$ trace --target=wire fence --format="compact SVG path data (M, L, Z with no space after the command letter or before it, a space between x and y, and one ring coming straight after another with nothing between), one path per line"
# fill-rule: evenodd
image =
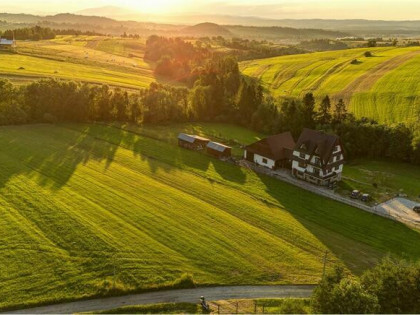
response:
M208 304L210 309L208 312L215 314L268 314L279 313L288 303L283 300L235 300L231 301L227 300L225 301L209 302ZM299 312L303 304L309 302L303 302L300 298L295 300L301 300L301 301L295 304L295 310Z

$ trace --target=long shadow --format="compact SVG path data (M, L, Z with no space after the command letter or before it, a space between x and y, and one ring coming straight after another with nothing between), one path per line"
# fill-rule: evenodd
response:
M246 174L243 169L244 168L234 166L227 163L229 163L230 162L225 162L218 160L215 158L211 158L212 160L212 164L217 173L224 179L229 181L238 183L239 184L244 184L246 180Z
M65 185L72 176L79 164L85 164L92 160L100 162L105 161L106 170L113 161L118 146L123 138L123 133L105 128L99 131L90 126L80 130L73 130L61 126L33 125L14 127L4 127L5 136L0 138L3 148L3 167L0 178L0 187L4 187L10 178L18 174L25 174L29 177L33 178L42 186L47 186L53 189L58 189Z
M402 223L390 220L340 203L320 196L267 176L258 174L261 181L265 184L267 193L287 210L295 219L328 248L331 253L340 260L351 270L357 274L376 263L379 259L388 254L411 259L420 259L420 247L414 244L420 244L420 233L409 228Z

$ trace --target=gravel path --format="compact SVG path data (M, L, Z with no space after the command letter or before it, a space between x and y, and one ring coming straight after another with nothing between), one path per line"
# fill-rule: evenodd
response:
M290 297L303 298L310 297L315 286L313 285L278 285L276 286L237 286L215 287L207 287L191 289L170 290L128 295L124 296L102 298L65 303L7 312L9 314L67 314L79 312L90 312L104 310L108 310L124 306L134 305L164 303L183 302L198 303L200 296L204 296L207 301L213 301L231 299L279 298Z

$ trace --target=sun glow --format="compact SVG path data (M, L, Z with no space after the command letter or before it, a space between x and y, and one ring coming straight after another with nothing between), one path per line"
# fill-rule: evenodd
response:
M171 13L171 11L180 11L186 7L186 1L180 0L143 0L141 1L125 1L127 7L146 13L150 13L154 14L159 13Z

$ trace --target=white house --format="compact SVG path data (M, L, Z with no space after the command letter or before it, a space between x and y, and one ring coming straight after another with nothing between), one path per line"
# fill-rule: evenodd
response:
M305 128L301 134L295 146L292 157L292 174L296 177L320 185L326 186L341 180L344 161L343 149L339 137L335 135L331 135L318 131Z
M268 168L273 169L281 167L286 167L289 165L295 143L293 138L290 132L286 132L281 134L271 136L254 143L245 147L244 158L249 161Z

